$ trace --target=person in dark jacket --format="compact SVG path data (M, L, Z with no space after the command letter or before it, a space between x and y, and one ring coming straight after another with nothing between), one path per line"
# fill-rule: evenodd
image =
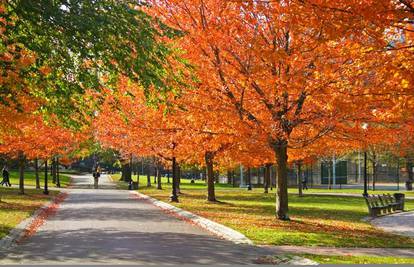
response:
M0 184L4 186L5 185L11 187L10 178L10 174L6 165L5 165L2 170L2 177L3 179L1 183Z
M93 173L94 181L94 188L97 189L98 189L98 185L99 179L101 175L101 169L99 165L97 165L94 169Z

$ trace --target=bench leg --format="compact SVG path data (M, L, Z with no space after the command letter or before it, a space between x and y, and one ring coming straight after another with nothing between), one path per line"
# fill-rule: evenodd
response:
M380 210L376 209L370 209L370 216L372 217L376 217L380 214Z

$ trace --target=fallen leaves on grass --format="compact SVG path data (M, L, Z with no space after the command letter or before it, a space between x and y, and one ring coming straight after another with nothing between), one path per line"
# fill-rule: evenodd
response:
M23 235L15 242L18 244L22 243L25 240L29 238L34 235L37 231L45 222L49 217L55 215L58 209L59 209L60 205L66 198L68 194L66 193L61 193L53 199L52 203L46 207L42 209L32 221L25 229Z

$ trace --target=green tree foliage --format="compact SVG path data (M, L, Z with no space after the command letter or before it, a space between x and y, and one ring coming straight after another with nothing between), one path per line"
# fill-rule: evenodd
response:
M17 44L35 55L36 61L21 74L22 82L19 86L29 95L45 100L40 108L47 114L56 114L75 125L84 120L73 115L85 114L81 111L87 107L90 115L99 103L99 99L93 99L96 106L91 105L84 98L86 90L100 91L104 88L115 89L117 80L122 74L141 86L145 92L149 102L155 103L163 99L167 92L175 90L183 75L176 65L178 61L184 67L185 63L179 59L177 52L164 41L178 36L179 32L167 27L143 11L141 1L125 0L12 0L4 2L7 10L2 15L7 23L2 45ZM13 94L10 89L0 84L0 101ZM48 70L46 75L42 70L45 66Z

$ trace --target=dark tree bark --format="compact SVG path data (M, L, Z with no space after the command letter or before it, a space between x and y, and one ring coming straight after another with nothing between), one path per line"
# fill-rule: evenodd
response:
M170 184L170 173L168 170L167 177L167 183Z
M181 166L178 164L176 164L177 178L177 193L180 194L181 194L180 188L181 180Z
M208 194L207 196L207 200L211 202L216 202L215 192L214 173L213 166L214 154L211 152L206 152L205 154L205 158L207 173L207 190Z
M232 175L230 170L227 170L227 184L232 184Z
M154 184L157 184L157 180L158 172L159 171L157 166L155 167L154 168Z
M52 169L52 179L54 184L58 183L57 182L57 174L56 161L56 157L53 157L52 162L51 171Z
M150 168L148 168L147 175L147 187L151 187L152 186L151 183L151 179Z
M23 152L20 151L19 154L19 194L24 194L24 173L25 161L25 157L23 153Z
M297 173L298 193L299 197L303 197L303 195L302 181L301 177L302 177L301 162L299 161L296 163L297 167Z
M274 168L271 173L271 190L273 190L273 187L276 187L277 177L277 172L276 168Z
M271 173L271 166L273 165L269 164L267 164L265 165L264 182L264 193L266 193L267 194L269 190L268 190L270 186L271 182L271 176L270 171Z
M161 175L160 165L159 167L158 165L156 170L157 182L157 189L162 190Z
M231 172L232 176L232 187L236 187L236 183L235 174L234 170Z
M278 219L283 220L289 220L288 211L288 197L287 174L287 163L288 159L287 150L287 141L280 141L272 143L272 145L276 156L277 172L277 179L276 202L276 215Z
M250 166L247 170L247 189L248 191L252 190L251 177L251 169Z
M178 195L177 187L178 183L177 174L177 168L176 159L177 158L173 157L172 162L172 194L170 197L170 201L173 202L179 202Z
M131 166L129 162L124 162L121 166L122 175L121 176L121 180L125 182L129 182L133 179L132 178Z
M59 189L61 187L60 180L59 162L59 158L56 158L55 164L56 166L56 184Z
M45 159L44 168L44 189L43 194L47 195L49 194L48 187L48 159Z
M36 158L34 162L35 164L35 173L36 185L36 189L40 189L41 188L40 185L39 169L39 162L37 158Z
M413 159L407 156L406 159L406 168L408 176L408 178L406 182L406 187L407 191L412 191L413 189L414 176L412 168L413 166Z
M328 189L331 190L332 188L332 164L331 166L332 161L329 161L328 164Z

